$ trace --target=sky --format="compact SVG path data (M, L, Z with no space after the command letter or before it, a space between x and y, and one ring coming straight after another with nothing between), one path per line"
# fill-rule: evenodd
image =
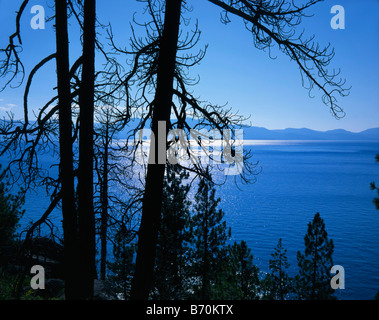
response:
M297 31L304 31L306 35L315 35L315 39L322 46L331 44L336 54L330 67L341 68L341 77L346 79L348 88L351 86L350 95L342 98L338 97L338 104L346 111L346 116L339 120L335 119L321 99L322 95L317 89L313 93L314 97L310 98L307 90L302 87L300 72L296 64L283 54L274 50L277 59L270 59L268 52L255 48L251 37L240 18L230 15L231 23L225 25L220 22L221 9L206 0L187 0L187 4L192 7L192 12L185 12L185 17L191 19L188 26L192 28L197 20L201 34L198 50L208 45L207 54L198 66L191 69L190 74L201 78L199 84L193 88L194 95L212 103L222 105L226 104L235 112L248 117L252 125L270 129L297 128L307 128L324 131L335 129L343 129L356 132L379 126L379 0L327 0L312 7L308 12L313 17L305 18ZM45 9L46 18L51 16L53 0L30 0L21 22L23 49L21 56L27 72L43 58L55 51L53 22L47 22L44 29L33 30L30 23L34 15L30 11L33 5L42 5ZM97 0L97 16L103 24L111 23L116 41L123 47L128 47L131 35L130 24L133 14L137 13L136 18L143 19L144 4L133 0ZM33 82L29 101L29 105L36 110L52 97L55 84L55 63L51 62L42 69ZM0 0L0 21L1 25L0 44L1 49L6 45L10 34L14 32L16 12L22 0ZM13 112L16 119L23 119L23 92L26 82L26 78L20 87L14 89L8 88L0 93L0 117L4 116L7 111ZM79 35L77 26L73 22L70 28L70 59L71 65L80 54ZM342 5L345 11L345 29L333 29L329 23L335 14L331 13L331 8L335 5ZM298 0L298 4L305 2Z

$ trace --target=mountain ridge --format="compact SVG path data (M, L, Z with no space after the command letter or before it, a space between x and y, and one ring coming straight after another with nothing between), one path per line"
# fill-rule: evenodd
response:
M379 127L367 129L360 132L353 132L343 129L333 129L325 131L320 131L307 128L296 128L274 129L268 129L263 127L243 125L242 127L243 131L243 139L246 140L346 140L344 141L351 140L356 141L360 140L377 141L379 142ZM116 139L125 139L137 126L140 120L139 119L132 118L126 127L121 130L121 132L117 132L114 137ZM187 120L190 127L194 127L197 123L197 121L192 119ZM145 125L146 130L150 128L150 121L147 121ZM100 123L96 123L94 127L100 127Z
M353 132L342 129L335 129L324 131L320 131L307 128L296 128L274 129L269 129L262 127L246 126L243 128L244 132L244 139L249 140L372 140L379 141L379 127L364 130L360 132Z
M360 132L353 132L342 129L335 129L324 131L320 131L307 128L296 128L274 129L269 129L262 127L242 125L243 133L243 139L246 140L356 140L354 141L360 140L379 141L379 127L367 129ZM117 138L125 138L127 132L135 128L140 119L132 119L129 123L127 127L117 134ZM198 121L192 119L188 121L189 127L194 127ZM150 122L146 122L146 128L150 128Z

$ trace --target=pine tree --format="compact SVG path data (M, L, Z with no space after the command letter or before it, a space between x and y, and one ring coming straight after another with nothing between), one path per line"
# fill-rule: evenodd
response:
M239 244L235 242L230 248L230 253L233 258L231 265L233 269L235 277L235 282L242 294L241 299L250 300L258 298L259 275L259 268L253 264L253 256L251 252L251 249L247 247L246 241L242 241Z
M290 277L288 276L287 271L290 265L286 256L287 250L283 248L282 243L282 239L280 238L276 247L274 253L271 254L271 258L269 262L269 267L271 271L267 276L266 283L269 283L269 288L267 288L268 294L268 298L276 300L284 300L286 296L291 292L292 281Z
M3 177L1 173L0 174L0 267L2 267L8 263L10 259L10 255L16 251L11 249L15 244L15 240L16 232L18 225L19 221L24 213L24 210L21 209L24 203L25 199L22 189L18 194L14 195L10 194L7 185L1 180Z
M124 299L127 299L130 295L132 277L135 269L134 255L136 251L136 245L130 242L131 237L128 230L122 225L117 232L114 238L113 249L113 253L114 259L112 262L108 262L108 267L111 273L111 275L107 278L113 283L113 287L122 294Z
M185 282L188 264L188 258L189 249L188 244L190 240L189 224L190 218L190 201L186 198L191 186L183 182L190 176L184 170L177 166L173 165L167 165L167 175L164 182L161 222L158 237L158 243L156 256L155 275L155 294L158 299L183 299L186 295L186 286Z
M333 299L333 290L330 285L331 276L330 271L333 264L332 256L334 249L333 240L329 240L325 228L325 224L319 213L317 212L314 217L313 221L308 224L308 231L304 238L305 244L305 251L303 255L298 250L297 257L298 265L300 269L299 273L296 277L297 289L300 299L311 300L322 300Z
M226 255L224 249L227 238L230 237L231 231L227 228L225 220L223 222L224 213L221 209L217 209L220 199L215 196L216 191L213 183L210 178L208 179L202 176L200 179L197 193L195 197L195 212L193 216L192 223L194 242L194 266L195 276L200 278L200 285L194 290L202 300L211 298L211 285L215 283L216 279ZM205 176L210 177L208 169Z
M370 185L370 189L376 191L378 195L378 196L373 199L373 203L374 203L376 209L379 210L379 188L376 186L375 182L371 182ZM375 161L378 162L379 162L379 155L378 153L375 157Z
M218 260L216 266L217 270L214 274L211 281L211 285L209 289L209 299L216 300L241 300L243 297L243 293L239 285L237 271L238 273L238 257L233 254L232 250L232 246L228 245L229 246L224 246L219 249Z

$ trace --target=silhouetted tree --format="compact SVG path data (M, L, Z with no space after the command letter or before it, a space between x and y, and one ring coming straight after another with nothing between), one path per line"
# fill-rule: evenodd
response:
M85 124L93 123L91 107L84 106L93 104L93 94L94 62L91 56L91 46L94 47L94 2L84 1L84 7L77 3L83 10L85 18L83 43L84 49L83 57L76 60L70 70L69 57L69 44L67 26L68 15L73 13L77 17L72 0L54 1L55 17L56 43L57 51L43 59L34 67L28 76L24 94L24 119L20 121L15 121L12 114L2 122L1 134L3 135L1 156L7 152L13 156L6 169L8 177L14 184L21 180L27 190L33 187L45 186L48 193L51 197L51 203L41 218L36 221L27 232L23 247L26 247L33 234L34 230L43 223L47 224L49 214L61 203L62 208L65 256L66 299L77 299L89 296L81 290L83 282L89 283L88 278L88 267L83 267L82 261L86 261L89 256L94 257L94 252L88 242L92 240L91 231L94 235L94 226L88 227L84 213L78 216L75 201L74 178L78 174L74 167L75 161L73 154L73 143L78 137L78 122L73 126L74 118L72 112L74 99L80 95L83 114L81 126L83 142L90 136L93 142L93 130ZM35 121L29 121L29 115L28 96L33 79L39 70L53 59L56 59L57 79L57 95L40 108ZM21 72L24 79L24 69L18 54L18 50L21 45L20 18L29 1L25 0L20 7L16 20L16 31L9 39L9 45L0 52L5 54L5 58L1 62L0 77L11 76L6 86L10 84ZM40 155L46 153L53 157L59 154L59 169L58 178L51 175L48 170L41 167L38 160ZM84 60L82 73L81 90L71 80L79 80L76 74ZM82 163L88 154L90 160L88 170L92 168L93 156L82 149ZM92 184L87 185L87 181L78 185L85 185L89 195L92 197ZM83 192L79 190L79 200L83 205ZM79 180L86 179L85 169ZM84 144L89 150L94 142ZM83 232L79 238L79 223ZM18 39L19 45L15 44L14 39ZM86 116L84 109L89 111ZM91 272L91 282L94 276ZM80 247L83 255L79 253ZM58 134L59 140L55 140Z
M180 167L173 165L168 165L164 185L162 208L162 214L158 237L157 250L155 269L154 285L156 292L155 294L157 298L166 300L177 299L182 299L188 296L186 280L189 276L188 270L190 262L189 258L191 235L189 230L190 224L190 202L188 199L188 193L191 187L186 181L189 175Z
M300 7L292 3L280 1L234 0L226 1L208 0L224 10L223 23L229 23L228 14L233 14L243 19L248 30L252 33L255 46L260 49L269 49L276 44L282 52L298 64L303 80L303 84L310 89L316 87L322 91L324 103L328 104L332 113L336 117L343 115L343 111L337 104L335 94L346 95L346 91L343 87L345 81L334 82L339 73L329 73L327 68L334 54L333 50L329 51L328 47L322 48L311 39L304 39L303 34L296 35L295 28L301 23L302 17L306 16L305 11L319 1L313 0ZM166 124L166 129L159 133L166 138L160 141L167 141L167 132L170 125L170 115L172 110L177 118L178 127L189 129L186 117L190 112L202 120L211 128L216 128L221 134L224 129L232 127L238 123L238 119L233 118L229 113L211 105L203 106L186 88L187 81L180 72L180 68L190 59L179 60L177 53L179 45L179 27L183 2L174 0L166 0L163 5L156 5L157 1L147 0L148 11L153 12L155 7L165 11L164 22L155 16L152 22L147 24L147 28L153 29L155 25L159 37L151 42L151 46L158 45L158 54L154 53L157 58L150 63L145 63L149 68L150 75L143 78L145 89L147 83L155 83L154 90L154 100L149 106L148 116L152 116L151 128L157 138L159 120ZM147 299L151 286L160 213L162 199L165 159L159 159L157 152L149 158L156 160L148 165L138 246L136 270L132 292L132 299ZM173 99L174 94L178 98L180 109ZM156 138L154 150L158 150L159 144ZM195 169L202 169L195 165ZM309 84L304 84L307 79ZM156 74L156 80L152 77ZM145 118L142 123L146 122Z
M259 273L259 269L253 262L253 256L250 249L247 245L246 241L242 240L239 244L235 242L229 249L231 258L230 256L231 261L229 263L233 272L234 277L232 278L235 283L239 289L241 293L240 299L247 300L253 300L258 298L259 283L260 283L258 275Z
M105 117L106 117L104 125L104 134L101 138L101 142L103 149L103 153L98 156L102 156L101 162L102 164L100 169L99 167L98 175L100 186L100 216L101 214L100 223L100 239L101 243L100 264L100 279L104 281L106 274L106 268L107 246L107 240L108 218L108 190L109 156L109 146L112 140L110 133L109 111L106 111Z
M200 299L211 299L211 287L216 280L222 261L226 257L225 246L226 241L231 234L230 228L227 228L225 220L223 222L224 212L217 208L221 198L216 198L214 184L209 178L201 177L199 183L197 192L195 198L194 213L192 219L192 231L194 244L193 259L194 274L200 279L200 284L195 292ZM209 175L209 171L205 173Z
M317 212L314 217L312 222L309 222L308 227L308 231L304 238L305 246L304 255L298 251L297 258L299 269L299 274L295 277L298 294L300 299L311 300L322 300L333 299L333 290L330 285L331 275L330 271L333 264L332 256L334 249L333 240L329 240L325 228L325 224L319 213Z
M96 218L96 229L100 239L100 279L104 280L106 277L106 270L108 255L107 247L109 242L118 235L120 229L128 230L129 235L128 242L131 242L136 235L136 226L138 223L136 217L140 210L141 199L143 190L131 169L132 156L125 149L122 143L120 144L116 138L123 126L119 122L113 108L109 106L97 107L95 134L96 138L94 142L95 154L94 166L96 174L96 178L94 184L94 206Z
M111 117L109 108L105 108L104 112L99 116L97 120L100 121L100 126L96 131L97 138L95 141L95 169L97 174L97 178L99 186L99 194L98 201L94 200L95 212L99 210L100 214L99 232L100 238L100 279L104 280L106 276L107 246L108 229L109 219L109 214L108 210L109 206L109 195L108 191L109 185L109 173L112 167L110 163L109 157L110 150L114 135L116 131L112 129Z
M10 154L10 160L5 170L8 179L14 185L19 183L23 186L25 191L43 186L51 197L51 203L42 216L28 230L22 247L24 251L30 243L34 231L43 224L49 225L48 216L61 201L62 210L65 248L65 259L66 298L72 299L77 297L80 277L77 276L77 263L78 259L77 244L77 214L75 208L73 154L72 150L73 134L71 108L71 100L78 92L71 93L70 81L80 64L78 60L73 64L71 70L69 66L67 22L68 16L68 1L57 1L54 6L55 12L56 52L46 57L34 66L28 76L24 92L23 106L24 110L24 120L15 121L13 115L9 113L9 119L2 120L0 132L2 136L1 147L1 155ZM31 85L39 70L53 59L56 59L57 79L57 90L58 94L41 107L36 117L36 121L29 121L29 111L28 99ZM19 49L22 43L21 39L20 20L25 8L29 1L25 0L20 7L16 20L16 32L10 36L8 48L0 51L6 55L1 65L1 77L11 76L4 88L21 73L24 79L24 69L18 54ZM41 154L48 154L53 157L59 154L59 171L57 176L40 165L39 158ZM22 281L21 277L17 291L21 289ZM19 45L15 44L14 39L18 39Z
M155 153L154 160L154 164L148 165L142 209L142 217L139 231L138 246L136 265L136 271L134 276L131 297L133 299L146 299L153 283L153 274L155 255L162 201L164 175L166 159L161 163L163 159L158 159L158 152ZM159 150L158 140L158 121L164 121L167 125L170 121L171 107L173 91L173 86L179 30L182 0L166 0L164 27L160 41L159 58L158 57L156 88L154 106L151 127L155 137L155 150ZM167 135L168 131L168 126L165 131L159 133L161 135Z
M0 269L2 273L4 267L12 260L11 258L15 256L15 247L16 233L19 222L24 213L22 206L24 205L25 199L24 193L21 191L15 195L12 195L6 184L2 180L2 172L0 172ZM1 165L0 168L1 171Z
M69 56L69 45L67 25L67 1L55 1L56 17L56 32L57 52L56 57L58 89L59 124L60 171L61 183L62 207L63 220L65 265L66 274L65 279L65 292L67 299L76 299L81 297L79 292L80 288L80 278L78 274L78 258L79 260L77 225L77 214L75 206L74 174L73 169L72 136L71 92L70 83Z
M110 274L107 279L111 281L115 290L123 294L123 299L128 299L130 294L131 284L135 266L134 258L135 250L136 250L135 245L130 243L131 235L129 231L124 226L120 226L113 240L113 261L108 262L108 266L111 273Z
M95 259L96 248L95 241L95 223L93 198L94 170L94 97L95 71L95 52L96 32L95 28L96 18L96 0L84 0L83 15L84 13L82 68L82 77L79 95L80 122L79 151L78 199L79 223L80 268L82 297L90 300L93 296L93 291L94 279L96 278Z
M266 283L265 294L266 298L270 299L279 300L285 300L288 294L292 292L292 280L289 276L287 272L290 265L287 260L287 250L283 248L282 243L282 239L280 238L276 247L274 253L271 254L271 258L269 262L270 273L266 277Z
M370 185L370 189L372 190L376 190L379 196L379 188L377 187L376 186L375 182L371 182ZM379 197L375 197L373 200L373 202L375 206L376 209L379 210ZM376 162L379 162L379 154L377 154L375 158Z
M379 196L379 189L376 185L375 182L371 182L370 185L370 189L374 191L378 191L377 192ZM379 197L375 197L373 200L373 202L375 206L376 210L379 210ZM379 292L377 292L374 298L375 300L379 300ZM375 161L378 162L379 162L379 155L378 153L375 157Z
M199 101L188 91L188 85L195 83L186 74L187 69L201 60L204 55L204 50L197 55L178 54L186 49L192 49L197 42L200 33L196 27L192 35L179 37L181 13L186 6L186 1L176 0L157 1L147 0L147 8L153 20L145 24L147 32L146 43L134 36L132 53L112 46L117 53L134 54L131 71L123 76L114 59L105 56L106 64L112 67L102 73L108 77L111 90L107 95L123 90L126 103L125 113L120 113L119 119L124 125L128 122L134 109L142 118L136 130L146 127L147 121L151 119L151 128L156 138L152 150L158 151L161 144L168 148L173 142L167 143L167 131L172 128L182 128L188 133L191 127L187 118L191 115L200 120L196 128L215 128L218 132L238 126L244 119L223 108ZM71 103L79 95L79 114L76 118L76 126L70 126L71 145L79 136L79 170L72 168L73 176L78 178L79 219L78 224L72 223L70 228L79 227L79 248L84 253L80 257L80 278L86 283L84 291L80 295L90 298L94 273L93 157L94 48L96 44L101 53L105 53L95 38L95 1L91 0L74 2L67 0L64 5L67 12L67 4L83 31L83 56L72 65L67 78L67 64L62 75L71 85L71 92L65 89L66 97L71 96ZM232 0L228 1L209 0L224 10L222 22L229 23L228 13L242 18L253 37L255 46L260 49L269 49L275 44L299 66L303 80L309 80L308 89L315 87L322 91L324 101L336 117L342 116L342 110L336 103L335 94L345 95L344 83L334 81L338 73L329 74L326 68L335 54L327 48L322 48L311 39L304 39L302 33L298 36L293 31L305 15L305 11L319 1L313 0L299 7L294 4L281 1ZM30 185L40 183L48 188L52 198L51 204L37 224L43 223L52 210L67 194L62 193L64 171L62 167L58 178L52 178L38 167L37 154L49 144L62 157L63 146L52 139L61 126L54 117L61 108L52 104L63 97L55 96L42 107L35 123L31 124L28 119L28 94L34 75L46 64L58 56L54 53L39 62L29 75L25 91L23 123L11 119L3 121L0 132L6 138L1 141L2 147L1 155L8 151L19 154L10 162L8 167L16 166L20 176L9 170L12 180L23 179L28 189ZM145 190L142 205L142 218L139 232L136 268L131 297L135 299L147 299L151 288L163 191L163 183L166 159L151 151L145 182ZM24 75L24 69L18 54L18 49L21 44L20 19L28 1L24 0L16 17L16 32L10 36L8 46L0 51L3 55L0 65L0 77L7 78L5 87L20 74ZM203 176L204 169L198 161L190 169ZM74 3L84 10L84 24L74 9ZM138 88L139 98L132 99L130 87L133 83ZM250 171L245 154L242 160L244 172ZM68 117L60 117L59 121L66 119L64 137L68 136ZM76 219L74 207L65 219ZM158 121L166 124L165 129L158 133ZM61 45L65 46L66 38L64 33ZM80 70L83 65L81 80L77 74ZM62 161L68 169L69 161ZM110 30L110 41L114 45ZM72 179L68 175L70 188ZM171 115L177 118L171 121ZM112 73L113 66L117 71Z

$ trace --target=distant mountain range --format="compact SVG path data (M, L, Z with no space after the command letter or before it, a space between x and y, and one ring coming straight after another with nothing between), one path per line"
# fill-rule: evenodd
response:
M243 126L243 139L246 140L342 140L349 141L347 140L359 141L357 140L366 141L379 141L379 127L369 129L359 132L352 132L342 129L337 129L325 131L319 131L306 128L267 129L263 127L249 126ZM117 132L114 137L116 139L124 139L131 136L130 135L133 129L135 129L140 121L140 119L131 119L125 128L121 132ZM192 129L197 123L197 121L192 119L187 119L188 124ZM146 129L150 129L150 120L147 120L145 124ZM97 122L94 127L98 127L100 126Z
M365 130L357 133L348 131L342 129L338 129L326 131L318 131L305 128L298 129L292 128L274 130L270 130L262 127L244 127L244 139L247 140L375 140L379 141L379 128L374 128Z
M246 126L243 129L243 134L244 140L357 140L364 140L379 141L379 127L365 130L357 133L344 130L345 129L338 129L326 131L318 131L305 128L299 128L301 129L293 128L271 130L262 127ZM132 119L124 130L116 135L119 138L124 138L128 135L125 133L135 127L139 121L138 119ZM190 119L188 123L190 127L194 127L197 121ZM150 128L149 120L146 124L146 128Z

